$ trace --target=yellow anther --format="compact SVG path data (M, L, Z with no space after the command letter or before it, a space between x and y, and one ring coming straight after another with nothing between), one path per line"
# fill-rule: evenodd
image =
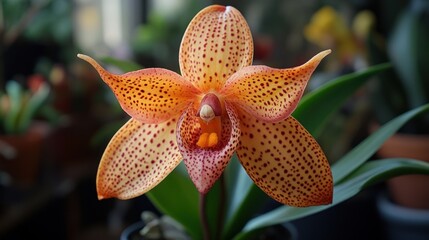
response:
M213 147L217 145L218 141L218 135L215 133L210 133L209 138L208 136L207 147Z
M199 138L198 142L196 143L197 145L198 146L202 148L206 148L207 146L208 139L209 137L209 133L202 133Z
M202 133L199 138L199 139L196 144L198 146L201 148L207 148L214 147L217 145L218 141L218 135L215 133Z

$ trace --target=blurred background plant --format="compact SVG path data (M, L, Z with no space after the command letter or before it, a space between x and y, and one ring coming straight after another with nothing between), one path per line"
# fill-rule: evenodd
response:
M45 104L49 96L49 86L45 83L35 83L40 85L32 87L33 92L25 91L21 85L15 81L11 80L6 83L6 92L0 96L2 103L2 107L0 111L1 122L3 127L1 132L4 134L19 134L27 131L33 119L41 108L46 106Z
M17 74L28 75L33 73L38 70L46 70L53 65L53 61L57 62L71 59L71 53L75 52L72 42L72 33L71 2L62 0L58 1L45 0L29 1L22 1L4 0L1 5L0 26L1 48L2 61L1 82L4 83L6 79L11 79Z
M192 18L194 13L206 5L204 2L198 1L185 0L172 2L163 0L165 1L153 2L153 11L148 12L145 24L142 24L137 27L132 39L131 42L132 49L136 59L145 63L145 67L156 66L161 66L178 71L178 65L177 61L180 43L183 32Z
M373 99L374 115L379 123L383 124L397 114L421 105L429 101L429 70L427 66L429 63L426 53L429 52L429 31L429 1L413 0L403 4L399 4L398 6L386 8L389 12L385 13L390 19L383 19L382 25L385 23L386 33L382 34L374 26L368 36L367 41L368 55L370 63L374 64L387 61L393 63L393 69L379 76L380 80L375 88L373 92ZM422 117L413 121L401 130L410 133L425 134L429 133L429 117Z

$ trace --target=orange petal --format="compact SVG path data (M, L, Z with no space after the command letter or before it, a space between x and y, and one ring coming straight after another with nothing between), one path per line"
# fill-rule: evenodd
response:
M180 162L182 158L178 149L176 142L176 134L175 132L177 120L173 119L159 124L144 124L132 118L116 133L105 150L99 166L97 177L97 190L99 199L115 197L121 199L129 199L143 194L151 189L164 179Z
M265 192L274 199L284 204L301 207L316 205L327 204L332 203L333 185L332 175L329 164L322 150L316 141L297 120L290 116L286 120L276 123L266 123L244 114L240 115L242 135L240 141L240 145L237 151L237 155L246 171L255 183Z
M274 122L282 120L288 117L293 112L301 98L308 81L311 75L322 59L331 52L329 49L318 54L306 63L298 67L286 69L276 69L265 66L251 66L242 69L228 79L224 87L220 92L225 95L225 99L259 119L269 122Z
M158 123L179 115L193 99L198 92L194 86L174 72L165 69L157 68L152 68L131 72L121 75L116 75L108 72L98 64L95 60L88 56L79 54L78 57L90 63L99 73L104 82L112 89L125 112L126 112L135 119L147 123Z
M228 77L243 67L251 65L253 56L253 43L251 33L246 21L239 11L232 7L214 5L206 8L199 12L190 23L183 37L180 50L179 59L180 67L182 75L201 90L205 92L211 89L218 90L224 83Z
M203 193L207 193L220 176L227 165L236 149L240 135L240 132L238 118L234 110L227 105L226 106L228 116L222 116L222 131L218 146L211 148L201 148L197 146L197 142L201 134L201 130L199 124L198 117L196 117L196 109L190 108L188 110L179 120L178 127L179 134L177 136L177 140L179 148L183 156L183 159L191 178L199 192Z

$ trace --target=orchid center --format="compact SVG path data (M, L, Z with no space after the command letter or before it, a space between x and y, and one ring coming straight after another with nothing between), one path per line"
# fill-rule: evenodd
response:
M218 145L221 134L221 121L222 109L221 104L219 99L216 95L212 93L208 93L202 98L197 116L199 117L199 122L201 129L201 133L199 138L196 144L201 148L210 148L215 147Z

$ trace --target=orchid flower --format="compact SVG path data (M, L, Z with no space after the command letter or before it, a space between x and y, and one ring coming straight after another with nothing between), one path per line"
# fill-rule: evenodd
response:
M330 50L323 51L304 64L295 68L277 69L264 66L252 66L253 50L252 36L246 21L236 8L215 5L207 7L197 14L190 23L182 39L179 56L181 75L169 70L160 68L150 68L118 75L107 72L92 58L81 54L77 55L92 65L115 94L122 107L132 118L113 136L102 157L97 174L97 190L99 199L114 197L121 199L128 199L144 194L159 183L183 160L191 179L200 193L206 194L220 176L235 152L251 179L267 194L281 203L296 206L326 205L332 201L332 176L329 164L322 150L316 141L297 120L291 116L303 93L310 76L323 58L329 54Z

